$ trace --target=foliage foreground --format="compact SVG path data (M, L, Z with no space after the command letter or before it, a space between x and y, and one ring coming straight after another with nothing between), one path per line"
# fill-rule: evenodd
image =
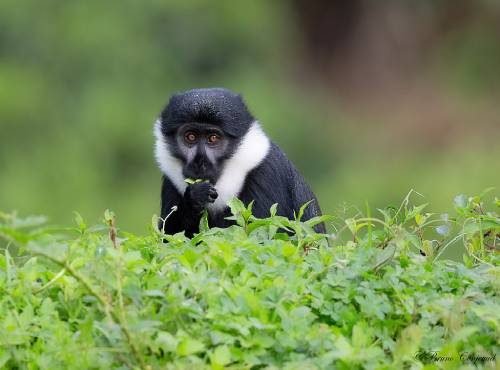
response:
M380 210L381 218L358 214L344 220L326 216L302 223L278 217L274 206L268 219L257 219L236 199L231 206L237 225L226 229L209 229L202 223L202 232L190 240L182 234L162 235L152 225L150 236L136 236L116 229L114 215L107 211L102 226L88 227L78 214L75 227L65 229L44 227L42 217L19 219L14 215L0 214L0 367L19 369L106 369L110 368L237 369L263 368L312 369L492 368L499 367L499 257L500 219L494 211L487 211L482 197L459 196L455 199L456 217L424 213L424 206L410 205L410 193L399 207ZM448 248L465 248L464 263L441 259L441 253ZM334 235L320 235L313 232L312 225L323 220L336 230Z

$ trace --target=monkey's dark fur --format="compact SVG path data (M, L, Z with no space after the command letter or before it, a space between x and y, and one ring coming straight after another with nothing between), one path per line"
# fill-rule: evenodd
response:
M242 137L247 131L254 119L240 96L233 93L226 89L218 88L212 88L210 89L196 89L173 95L161 114L162 130L165 134L171 133L176 130L183 124L188 122L211 123L219 125L224 132L234 137Z
M161 218L159 227L169 234L184 231L188 237L197 232L203 210L208 209L208 220L211 227L227 227L234 222L224 219L230 215L226 202L235 196L247 204L254 200L253 213L258 218L268 217L271 204L278 203L277 214L292 219L303 204L312 201L306 209L302 219L306 220L321 214L317 199L303 178L277 145L271 142L263 132L239 95L222 88L192 90L172 96L156 123L156 158L164 175L161 193ZM192 184L184 183L185 178L206 180ZM314 227L319 232L325 233L324 223ZM178 209L172 212L174 205Z

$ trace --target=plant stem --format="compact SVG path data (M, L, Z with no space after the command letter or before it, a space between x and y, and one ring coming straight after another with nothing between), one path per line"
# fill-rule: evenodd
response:
M92 285L81 275L68 264L67 261L62 261L38 251L36 253L50 260L56 264L62 267L72 276L81 283L88 292L97 299L104 308L106 314L112 318L118 325L123 333L134 358L139 365L141 369L146 369L146 365L143 360L136 345L132 339L132 336L126 325L124 316L123 318L114 311L112 307L102 295L92 287Z

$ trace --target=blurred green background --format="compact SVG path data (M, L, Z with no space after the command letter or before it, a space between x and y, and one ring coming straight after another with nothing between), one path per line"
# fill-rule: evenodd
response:
M500 184L500 3L496 1L403 1L336 0L248 1L68 1L3 0L0 4L0 210L49 215L51 223L67 223L75 209L93 224L107 207L117 212L120 227L143 232L159 209L160 174L153 159L152 123L172 93L196 87L224 86L241 93L270 136L284 149L313 187L325 212L335 213L352 206L364 209L367 201L372 208L399 203L412 187L425 196L434 211L450 211L455 194L472 194Z

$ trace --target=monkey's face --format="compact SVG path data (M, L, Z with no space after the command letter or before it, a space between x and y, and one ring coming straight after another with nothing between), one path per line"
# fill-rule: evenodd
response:
M220 175L225 160L229 158L237 143L237 139L226 134L216 125L201 123L187 123L180 126L175 133L170 139L170 147L174 149L172 154L179 159L183 163L182 172L185 178L208 180L210 183L215 184Z

